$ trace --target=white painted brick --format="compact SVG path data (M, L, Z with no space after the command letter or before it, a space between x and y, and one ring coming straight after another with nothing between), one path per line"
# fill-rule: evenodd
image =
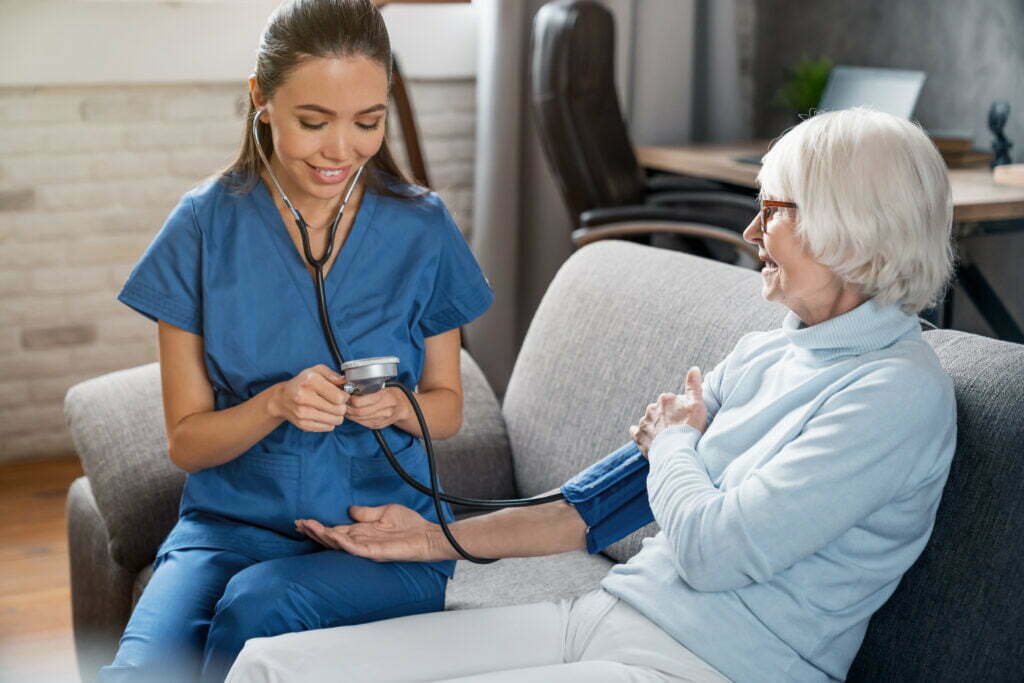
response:
M160 209L168 213L177 205L183 195L195 184L179 178L156 177L152 178L118 181L117 186L120 197L120 205L129 208L137 208Z
M77 240L67 252L67 264L73 266L135 263L141 256L151 241L148 236L127 234L114 236L89 238Z
M66 349L28 352L0 356L0 376L6 380L11 380L62 377L71 371L71 359Z
M0 437L8 437L15 434L50 431L65 428L62 402L51 402L42 404L26 405L5 410L0 415Z
M97 322L98 334L97 343L151 341L157 335L157 329L153 322L122 305L126 314L113 317L106 318Z
M421 136L430 139L434 137L471 137L475 134L476 116L471 113L444 113L424 116L420 119Z
M128 233L145 235L152 239L163 225L173 207L141 207L137 208L123 208L103 215L96 225L90 227L91 234L117 234Z
M0 441L0 461L5 463L28 459L35 460L50 458L61 457L74 454L74 448L69 430L65 427L57 431L50 431L11 437Z
M111 183L92 183L42 184L36 186L38 206L43 209L63 210L72 209L105 208L118 205L120 198L120 193L117 184Z
M452 149L451 140L442 138L432 137L422 141L421 142L424 154L430 167L449 162L452 157Z
M169 154L165 151L132 152L124 151L119 151L101 155L92 155L91 160L90 173L94 178L113 179L161 176L167 173Z
M431 178L435 185L440 188L461 188L472 184L474 169L471 163L459 162L451 162L453 163L439 164L430 168Z
M416 80L410 82L410 95L415 113L432 113L458 111L472 111L476 109L476 94L475 81L471 79L458 79L454 80Z
M29 288L29 276L28 271L13 270L5 268L0 271L0 301L7 303L7 298L17 295L21 295L28 292Z
M241 103L248 103L248 93L244 87L227 88L185 90L163 95L161 105L161 114L164 119L209 120L242 119Z
M154 335L153 342L129 342L117 344L98 344L91 347L71 349L71 364L76 372L91 372L102 373L129 368L150 363L157 360L157 343Z
M472 137L467 139L454 139L450 140L451 152L451 159L461 161L473 161L475 158L475 141Z
M65 154L76 152L105 152L119 149L123 144L124 133L121 125L99 124L80 124L75 126L68 125L48 128L47 142L49 151Z
M172 123L160 121L135 124L129 124L124 128L125 144L128 149L174 149L186 146L197 146L203 143L203 127L201 123Z
M17 380L0 382L0 407L5 409L18 406L24 405L30 402L30 383L26 380Z
M61 267L36 270L31 273L30 284L33 292L45 294L50 293L61 293L92 292L105 288L107 281L107 266L86 266L84 267Z
M5 325L0 328L0 354L5 353L11 353L20 349L20 329L13 325Z
M37 156L22 156L5 158L0 162L5 178L17 179L18 185L27 185L39 183L89 180L92 174L92 155L52 155L46 154Z
M123 144L123 129L121 125L78 123L80 124L54 124L37 127L0 127L0 154L35 154L50 153L66 155L84 152L110 151L120 148Z
M0 270L4 271L19 268L57 267L64 264L65 259L66 245L61 242L46 243L20 244L13 243L7 244L0 244Z
M118 314L122 309L129 310L124 304L118 301L116 298L122 286L112 287L107 285L98 291L88 292L79 292L67 295L67 304L68 310L78 316L93 314L97 317L104 317Z
M115 264L108 267L108 275L107 282L109 287L118 292L122 288L135 264L142 252L141 250L137 257L126 263Z
M204 145L229 146L237 144L241 139L245 125L239 120L224 120L222 121L206 122L201 124L202 130L202 141Z
M65 298L61 295L34 295L0 296L0 327L11 325L49 323L55 320L62 320L66 314ZM23 279L27 290L29 283L29 275L25 273L18 276Z
M34 93L29 91L22 94L0 96L0 121L9 124L35 124L55 122L77 121L80 117L79 107L82 99L77 95L50 93Z
M47 149L49 142L47 128L33 127L0 127L0 155L10 155L27 154Z
M78 211L64 212L48 211L44 213L30 212L21 212L7 215L2 221L10 226L11 240L20 243L48 242L53 240L64 241L82 234L88 234L93 230L100 215L94 211Z
M171 175L194 179L202 179L222 170L233 160L236 149L232 147L218 147L206 149L201 148L172 151L170 159L170 171Z
M63 402L68 389L79 382L95 377L95 373L73 373L57 378L39 379L31 381L28 386L28 392L30 400L33 404L44 404L58 401Z
M81 108L82 119L86 121L113 122L146 121L156 118L158 109L156 100L151 94L143 90L135 92L126 92L108 91L85 97L82 101Z

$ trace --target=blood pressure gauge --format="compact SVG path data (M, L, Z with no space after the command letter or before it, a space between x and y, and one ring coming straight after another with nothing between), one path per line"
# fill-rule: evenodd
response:
M342 364L341 369L346 378L346 383L343 388L347 393L365 395L375 393L384 387L387 381L397 377L400 358L393 356L386 357L374 357L349 361Z

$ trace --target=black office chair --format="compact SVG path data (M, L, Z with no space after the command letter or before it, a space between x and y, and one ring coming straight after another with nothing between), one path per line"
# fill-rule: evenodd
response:
M757 212L756 202L749 197L723 191L723 186L710 181L669 176L646 178L638 163L619 106L614 77L614 17L604 6L588 0L558 0L541 7L534 20L532 38L531 99L544 151L574 224L573 242L578 246L605 237L644 236L654 233L680 236L640 240L748 265L756 264L756 252L737 235ZM755 254L755 258L738 258L735 253Z

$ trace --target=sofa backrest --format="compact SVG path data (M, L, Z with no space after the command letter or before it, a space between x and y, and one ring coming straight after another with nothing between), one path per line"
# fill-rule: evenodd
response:
M785 310L761 300L759 274L691 256L619 242L601 242L581 249L562 267L545 296L530 327L507 390L504 407L520 493L531 495L551 489L628 439L626 429L659 392L677 390L688 367L709 368L728 353L743 333L778 326ZM862 647L850 671L848 680L869 681L1024 680L1024 377L1024 346L961 332L940 330L923 333L954 383L958 408L958 445L930 541L888 602L873 616ZM654 523L605 550L613 560L624 561L639 549L641 538L657 532Z
M958 418L957 447L929 543L887 603L873 616L861 650L849 673L850 681L1024 681L1024 346L951 330L937 330L924 333L954 383Z
M744 333L777 327L786 309L760 299L760 276L757 272L675 252L616 241L602 241L579 250L561 267L539 306L519 354L502 404L512 450L517 484L522 494L532 495L557 487L572 475L629 440L628 427L637 422L644 407L662 392L680 391L687 369L695 364L707 372L728 353ZM624 561L639 549L642 538L657 532L652 523L604 551L616 561Z

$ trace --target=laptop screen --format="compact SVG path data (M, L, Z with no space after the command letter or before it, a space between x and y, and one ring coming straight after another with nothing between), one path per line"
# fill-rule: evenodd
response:
M821 112L846 109L857 106L864 106L907 119L911 117L926 76L924 72L892 69L836 66L831 71L817 111Z

